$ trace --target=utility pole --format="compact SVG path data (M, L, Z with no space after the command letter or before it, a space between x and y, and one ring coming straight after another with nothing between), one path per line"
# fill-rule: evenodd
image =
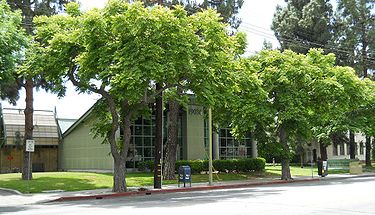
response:
M156 133L155 138L155 144L154 163L154 188L159 189L161 189L162 185L161 181L162 179L162 159L163 137L163 98L162 88L161 86L158 82L156 85L156 92L158 92L158 94L156 97L155 123L156 121L155 130Z
M208 110L208 133L209 149L208 148L209 152L209 185L211 186L213 182L213 175L212 171L213 169L212 152L212 110L210 107Z

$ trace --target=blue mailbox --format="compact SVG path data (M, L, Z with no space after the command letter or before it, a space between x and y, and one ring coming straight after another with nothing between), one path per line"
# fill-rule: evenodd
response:
M180 186L180 182L183 182L184 183L184 187L186 187L186 183L189 182L190 184L190 188L191 186L191 170L190 166L180 166L178 170L178 186Z

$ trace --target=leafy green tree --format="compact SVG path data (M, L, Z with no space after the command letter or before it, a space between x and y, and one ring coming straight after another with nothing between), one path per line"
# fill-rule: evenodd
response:
M340 64L345 66L360 67L366 66L366 61L360 59L372 52L369 44L372 36L369 33L374 19L371 17L371 7L369 1L339 1L337 12L333 15L332 7L330 1L316 0L306 0L304 1L288 1L287 7L281 8L280 6L275 14L272 27L281 45L282 50L289 49L301 53L305 53L311 48L318 47L323 48L327 52L332 52L336 54L337 60ZM357 123L347 120L333 121L330 119L317 125L313 130L319 142L322 159L327 159L326 146L332 142L330 136L338 136L334 132L346 132L345 128L350 129L350 144L351 158L354 158L355 154L354 130L359 131L355 126ZM347 112L346 117L353 120L357 119ZM351 124L351 126L337 125L338 122ZM369 148L371 144L367 144Z
M369 77L369 71L375 69L375 23L374 2L371 0L339 0L336 13L335 12L334 35L332 42L332 46L336 48L332 51L337 55L338 62L339 64L353 67L359 77ZM354 130L358 130L356 126L355 117L349 117L353 120L347 123L351 124L350 137L350 158L355 159L355 153ZM366 148L371 149L371 142L370 144L371 137L370 136L366 138ZM368 165L371 161L367 159Z
M311 49L307 55L298 54L289 50L283 52L275 51L263 51L245 61L245 66L250 74L256 75L259 78L262 91L249 91L261 98L265 95L265 99L259 101L254 103L258 99L246 99L237 101L238 108L233 109L233 123L236 132L242 133L246 130L255 130L258 125L265 134L271 137L280 145L282 153L279 153L282 166L282 179L287 180L291 179L289 164L291 157L291 151L290 146L302 137L308 138L313 135L311 130L331 115L331 117L339 118L350 107L349 103L354 100L352 98L360 95L355 92L363 86L362 82L358 79L350 68L334 66L335 58L333 54L323 55L321 51ZM330 111L322 116L321 114L325 111ZM332 108L333 104L336 108ZM240 89L244 90L241 86Z
M266 40L265 38L263 42L262 50L272 50L273 48L273 46L271 42Z
M182 5L189 14L193 14L205 9L210 8L216 10L222 18L222 22L230 25L233 31L238 28L241 21L237 16L238 13L243 4L243 0L221 0L196 2L183 0L163 0L155 1L143 0L146 6L152 6L156 4L162 5L173 9L177 5ZM172 94L170 92L167 100L168 106L167 141L165 144L165 155L163 171L163 178L167 180L174 180L176 176L175 173L175 165L177 149L178 133L177 118L178 120L179 109L181 97L184 97L183 92L187 90L182 88L184 86L179 86L172 90ZM155 155L159 154L158 147L159 143L155 142ZM157 165L159 160L158 156L155 156L155 165ZM156 123L156 128L162 123ZM156 109L162 108L157 105ZM156 119L161 118L156 115ZM157 171L156 167L154 171Z
M274 30L276 38L277 38L281 45L281 50L290 49L296 52L305 54L312 48L322 48L330 52L329 44L332 38L332 23L333 13L332 6L329 0L305 0L301 1L295 0L286 0L287 4L284 8L278 6L274 15L272 26L272 30ZM322 142L319 143L321 150L321 157L325 158L327 156L326 149L326 145Z
M372 142L375 142L374 138L375 136L375 81L371 81L373 82L368 82L368 94L369 92L367 99L368 102L364 109L364 112L366 116L363 130L366 135L366 146L365 144L366 150L366 166L372 166L371 161L372 147L370 147L374 144L371 144L371 137L373 138Z
M364 91L363 100L361 104L357 108L347 114L349 115L347 122L346 120L347 125L351 126L352 129L357 129L354 131L357 131L365 135L366 135L366 140L365 144L366 149L365 158L366 162L366 166L371 166L371 147L372 149L371 141L371 137L375 137L375 102L374 98L375 94L375 82L365 78L364 84L365 83L366 88Z
M22 136L20 132L21 131L17 131L16 130L15 135L14 141L13 141L17 149L21 149L22 147L22 141L23 143L22 138Z
M350 66L355 68L358 76L365 78L369 76L369 69L375 69L375 37L374 33L375 23L375 3L371 0L339 0L337 10L335 14L334 31L335 38L332 42L335 47L338 47L334 51L337 56L338 61L341 65Z
M318 98L314 98L319 104L319 108L316 112L316 117L312 118L311 122L314 126L312 130L313 138L317 139L320 145L321 155L323 160L327 160L326 146L330 145L338 137L343 136L339 133L346 133L349 129L348 122L351 117L348 113L356 112L367 104L366 100L368 96L366 85L365 83L355 76L355 71L351 68L351 74L338 69L333 74L329 68L325 68L325 75L334 78L333 80L328 78L324 80L326 88L320 88L321 90L330 91L332 93L324 95L322 92ZM325 105L326 101L335 105ZM355 126L359 128L359 125Z
M241 19L238 18L237 15L243 4L245 0L205 0L201 1L179 0L156 0L158 1L150 0L140 0L147 6L152 6L156 4L162 5L167 7L172 8L177 5L182 5L190 15L198 12L202 10L213 9L218 12L223 19L222 21L229 24L233 29L237 29L241 23ZM130 0L131 3L134 0Z
M14 72L17 66L21 63L22 57L22 50L26 47L27 43L26 35L21 26L22 19L19 11L15 12L11 11L9 6L5 0L1 0L0 3L0 70L0 98L4 100L4 99L8 99L10 103L14 104L18 99L18 91L19 87L16 81L16 77L14 76Z
M281 46L281 50L290 49L298 53L306 54L310 48L321 48L326 49L328 44L332 37L331 35L333 10L329 0L284 0L288 4L284 7L278 6L274 15L273 22L271 28L275 33L275 35Z
M67 4L68 14L38 18L37 39L42 41L44 49L41 54L45 60L42 69L48 79L58 84L63 82L62 78L66 77L82 92L96 93L102 95L102 105L106 111L101 112L103 118L99 118L93 130L99 135L105 137L109 143L114 162L114 182L113 191L118 192L126 191L125 163L130 143L130 128L132 121L142 113L161 91L183 84L193 91L202 93L207 100L211 100L210 87L219 70L225 69L225 64L232 61L243 35L228 36L218 14L211 10L198 13L191 16L181 7L177 7L173 10L161 7L145 7L139 2L129 4L119 0L111 0L104 9L96 9L83 13L78 10L78 4ZM124 133L121 143L116 140L116 133L120 128ZM160 91L156 89L155 83L162 83Z
M40 78L35 71L29 70L28 71L25 65L22 72L16 72L12 73L17 77L16 85L8 90L7 94L10 96L18 95L20 87L24 87L26 94L26 103L24 112L25 116L25 120L24 151L22 173L22 179L27 180L32 179L32 164L29 164L31 153L25 153L26 147L25 141L28 139L32 139L33 127L33 91L34 87L38 88L41 87L47 89L51 89L54 87ZM32 1L28 0L7 0L12 10L20 10L22 17L22 25L28 35L34 35L34 25L33 21L35 16L40 15L51 15L63 11L63 5L71 0L36 0ZM28 61L29 55L32 54L36 54L34 47L27 51L25 61ZM29 60L28 64L33 64Z

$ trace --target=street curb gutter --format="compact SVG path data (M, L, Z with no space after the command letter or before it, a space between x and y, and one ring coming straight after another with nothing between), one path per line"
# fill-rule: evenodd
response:
M15 194L20 195L22 195L22 193L17 190L9 189L5 188L1 188L0 186L0 190Z
M355 178L364 178L375 177L375 175L373 174L366 174L362 175L350 175L350 177L334 177L324 178L320 178L321 181L339 180L345 180Z
M220 189L227 189L242 188L259 186L277 184L299 183L303 182L307 182L320 181L321 180L318 178L312 179L290 180L286 181L284 180L280 180L268 182L249 183L233 184L221 185L207 186L203 186L183 188L161 189L155 190L137 191L105 194L76 196L61 197L47 202L57 202L72 201L85 200L102 199L106 199L120 197L142 196L146 195L159 194L195 191L215 190Z

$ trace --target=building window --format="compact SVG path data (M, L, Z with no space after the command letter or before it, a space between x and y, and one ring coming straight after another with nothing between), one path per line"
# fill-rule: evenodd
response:
M355 155L358 155L358 144L355 143Z
M334 143L333 146L333 154L334 156L338 156L338 144Z
M360 149L360 155L363 155L364 153L364 146L363 142L360 142L359 146L360 145L359 147Z
M350 146L348 142L346 145L346 151L347 153L345 154L350 155Z
M345 145L343 144L338 145L340 146L340 155L345 155Z
M155 136L156 136L155 129L155 116L154 115L147 117L140 117L132 124L131 129L131 137L129 150L128 155L127 168L135 168L137 162L141 161L154 160L154 156ZM179 116L178 123L178 144L177 153L181 153L182 149L182 118L183 117ZM165 113L164 115L164 121L163 140L164 145L167 139L167 118ZM120 135L122 138L123 133L121 130Z
M252 136L248 135L244 138L239 140L235 139L231 133L229 128L224 128L219 130L219 145L220 159L227 159L242 158L251 157L251 137Z

